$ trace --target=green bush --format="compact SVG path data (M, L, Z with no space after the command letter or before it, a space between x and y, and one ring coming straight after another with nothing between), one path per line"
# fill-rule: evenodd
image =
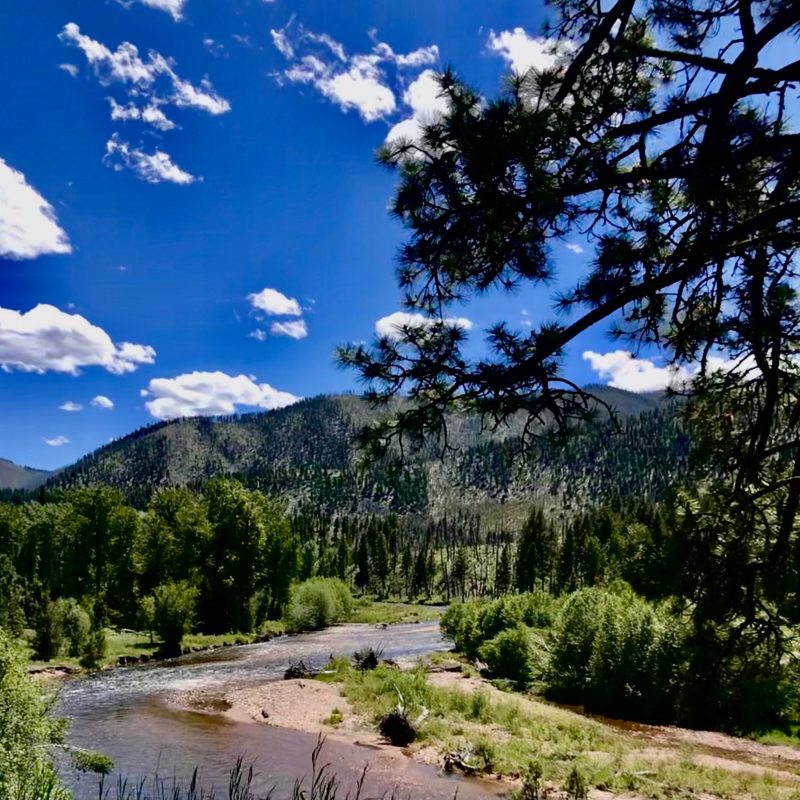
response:
M186 581L164 583L156 587L153 593L153 625L155 630L163 643L163 651L167 654L179 654L183 636L190 631L193 624L198 593L197 589Z
M35 620L35 631L33 645L35 657L44 661L49 661L57 657L62 648L64 640L64 620L60 604L52 601L44 601L40 607Z
M493 638L503 631L522 626L533 628L549 628L553 623L557 614L558 600L542 592L527 592L516 595L506 595L489 602L476 600L451 605L444 614L441 624L443 632L453 640L456 648L472 659L476 657L482 644Z
M85 609L73 598L58 601L63 621L63 632L68 644L68 652L71 657L80 657L86 649L91 629L91 618Z
M478 655L488 666L492 676L511 680L520 688L530 685L535 680L542 678L547 665L547 655L543 640L531 629L521 624L503 631L479 647Z
M0 630L0 796L5 800L66 800L69 795L60 785L48 755L47 745L61 741L63 734L63 724L48 717L48 705L43 701L37 688L27 677L25 656L4 632Z
M681 686L686 674L686 637L681 622L664 607L650 604L626 587L613 590L594 588L580 590L568 598L552 634L552 654L549 672L550 692L564 701L583 704L592 710L637 719L674 721Z
M290 632L297 632L307 630L318 630L348 618L352 612L352 598L346 584L338 578L318 578L309 579L292 587L285 615L285 625Z

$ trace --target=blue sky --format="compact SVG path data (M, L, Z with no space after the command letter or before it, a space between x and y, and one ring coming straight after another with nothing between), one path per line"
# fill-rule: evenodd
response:
M510 68L524 68L544 56L539 34L544 12L536 3L457 0L334 3L250 0L19 0L7 7L0 42L4 121L0 133L0 457L47 469L68 463L112 438L165 417L275 407L302 396L356 389L355 377L336 368L332 356L336 344L369 339L401 305L394 278L394 256L404 233L386 212L395 179L375 165L374 152L388 136L406 134L437 109L432 73L449 62L485 93L497 92ZM523 327L549 313L548 298L523 292L511 297L489 297L457 312L479 342L482 329L501 318ZM573 346L568 363L571 376L584 383L613 373L592 371L582 352L615 350L600 329ZM587 255L569 241L554 253L565 275L574 274Z

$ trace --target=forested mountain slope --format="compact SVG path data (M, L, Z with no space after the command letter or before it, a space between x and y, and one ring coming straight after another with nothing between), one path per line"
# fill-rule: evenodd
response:
M0 489L23 490L28 490L37 488L42 485L51 477L51 473L45 471L17 465L10 461L0 458Z
M219 419L195 418L157 424L110 443L54 476L51 486L76 486L103 483L121 488L134 503L143 503L155 487L170 485L196 485L215 475L233 475L248 485L287 498L294 507L309 506L326 511L443 512L468 505L486 510L536 500L545 505L584 504L630 497L661 497L671 479L686 472L688 443L672 405L657 395L637 395L601 386L593 390L617 411L620 429L602 421L563 445L542 441L524 456L518 453L522 419L496 431L482 431L477 418L455 416L449 423L449 439L458 451L441 460L434 447L412 455L403 466L388 461L359 468L358 432L377 414L366 402L355 396L318 397L275 411Z

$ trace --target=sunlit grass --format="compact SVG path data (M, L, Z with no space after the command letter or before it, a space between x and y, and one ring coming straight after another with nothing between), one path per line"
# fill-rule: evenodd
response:
M442 611L438 608L417 604L394 602L381 602L368 599L357 601L349 621L355 623L378 624L391 624L438 621L442 615Z
M747 765L730 769L697 761L701 752L687 745L682 748L644 746L641 740L574 712L516 693L500 694L487 686L474 691L432 685L423 667L406 672L383 666L369 672L354 671L344 659L330 664L331 674L325 678L341 681L343 693L358 712L375 722L402 702L411 721L419 720L419 739L444 754L449 752L472 753L471 758L486 765L488 771L514 777L524 774L532 762L539 764L543 780L561 785L576 767L592 787L616 793L627 793L654 800L679 797L751 798L755 800L800 799L800 780L765 769Z

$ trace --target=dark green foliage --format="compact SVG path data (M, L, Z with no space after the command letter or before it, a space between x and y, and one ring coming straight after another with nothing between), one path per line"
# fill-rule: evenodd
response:
M380 417L362 399L354 397L319 397L277 411L219 419L195 419L156 424L107 445L55 476L49 485L64 487L104 484L118 487L136 507L144 508L158 486L189 486L197 490L212 476L235 475L246 487L303 503L323 514L422 513L441 500L440 490L432 491L429 477L432 470L439 472L436 486L441 486L440 452L434 445L412 454L403 466L390 459L363 467L359 447L360 430ZM482 434L478 417L462 417L450 440L460 451L445 458L444 480L458 498L467 489L492 502L511 497L544 502L555 496L568 505L642 497L662 499L673 476L686 473L688 441L670 406L657 396L641 396L600 386L595 391L622 415L619 429L604 418L565 443L542 439L527 455L518 454L517 442L524 420L514 418L507 427Z
M60 653L64 640L64 621L61 607L57 602L47 601L42 603L36 616L35 623L33 647L35 657L44 661L49 661L55 658Z

